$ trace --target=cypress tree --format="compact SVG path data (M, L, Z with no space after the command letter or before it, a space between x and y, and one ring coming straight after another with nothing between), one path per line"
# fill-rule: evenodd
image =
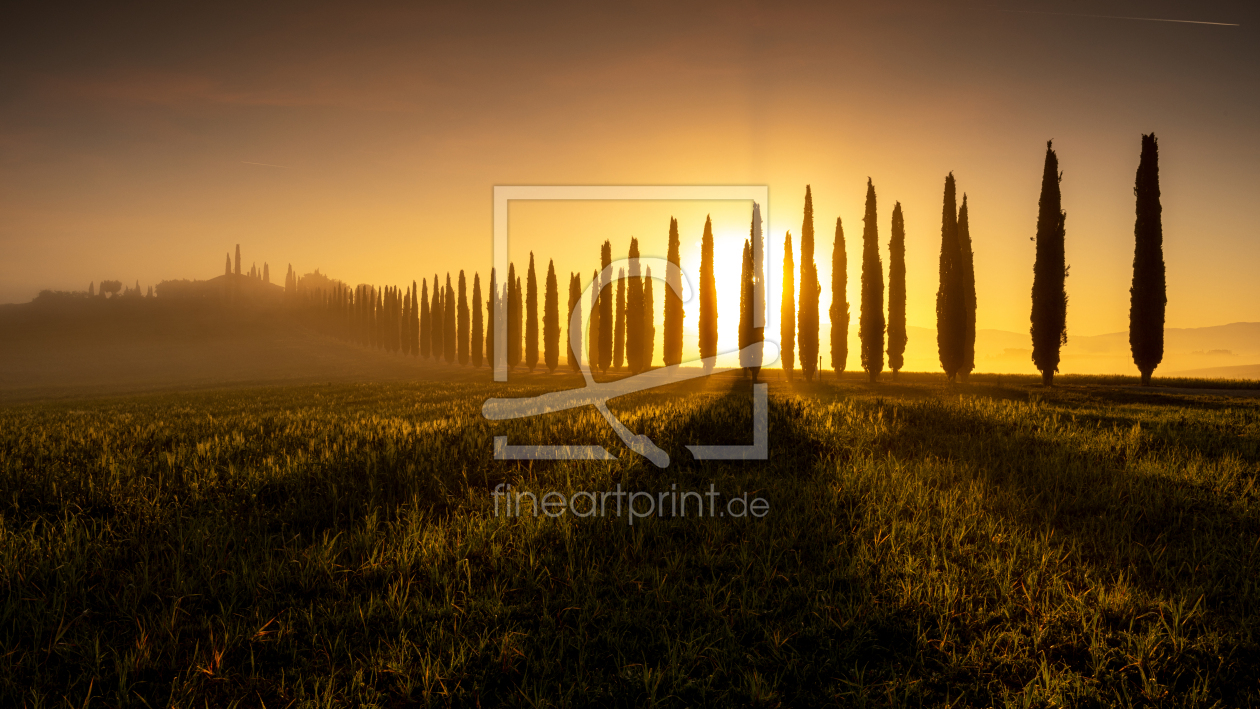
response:
M523 362L523 353L521 337L524 330L525 307L524 306L524 293L522 285L522 277L517 275L514 288L514 296L516 303L516 312L517 316L516 329L517 336L515 344L517 355L515 367Z
M412 295L409 287L404 295L402 311L401 333L400 342L401 349L404 355L411 355L411 336L410 327L412 316L411 308L412 300Z
M386 349L387 343L385 339L386 331L386 316L384 304L384 288L377 290L375 325L377 333L377 349Z
M525 302L526 308L525 333L525 359L527 368L532 372L538 363L539 353L539 323L538 300L538 287L535 269L533 252L531 250L528 270L526 276Z
M234 275L241 275L241 258L240 247L238 243L235 248L235 260Z
M414 357L419 357L419 295L418 284L413 280L410 292L410 316L407 326L408 335L409 339L408 346L409 353Z
M812 197L811 187L807 184L801 240L801 278L798 311L798 343L801 368L807 380L811 381L818 366L819 330L818 304L820 289L814 257L814 235Z
M949 381L953 383L962 364L963 347L961 343L965 328L965 316L960 274L955 182L951 171L945 182L942 213L942 236L939 263L939 281L936 306L937 324L938 354L942 367Z
M847 365L848 343L848 331L851 317L847 294L847 255L845 238L841 218L838 216L833 247L832 272L832 300L829 310L829 316L831 324L831 362L837 378L845 371Z
M751 358L742 351L753 343L753 286L751 245L747 239L743 247L741 261L740 290L740 304L738 328L738 345L741 352L740 357L740 363L746 377L752 373Z
M629 278L626 287L625 344L627 365L632 373L637 373L643 370L642 360L643 350L642 334L643 326L643 299L641 269L638 261L640 254L637 239L632 237L628 255L629 261Z
M961 284L964 318L964 328L961 340L962 350L961 365L959 371L960 379L965 383L975 367L975 353L976 295L973 252L969 231L969 213L965 192L958 216L958 236L960 252L959 273Z
M589 326L587 343L589 368L593 371L599 368L600 359L602 355L600 344L600 338L602 334L601 320L602 320L599 294L602 287L600 280L601 271L597 270L593 272L591 298L591 321Z
M653 291L652 274L649 266L643 279L642 298L642 309L643 313L642 330L643 352L641 362L641 370L646 370L651 368L654 355L655 333Z
M483 363L483 350L484 336L482 298L482 290L478 273L474 273L474 278L472 296L472 310L471 355L471 361L474 367L479 368Z
M489 367L493 370L496 364L495 355L495 326L497 308L501 307L499 303L499 293L497 285L495 269L492 267L487 295L486 339L486 360Z
M1130 345L1134 361L1140 372L1142 385L1149 387L1152 373L1161 362L1163 354L1163 334L1166 304L1165 266L1162 251L1162 219L1158 167L1158 145L1154 133L1142 136L1141 152L1135 187L1136 209L1135 232L1135 250L1131 291L1130 330Z
M625 295L626 285L625 272L623 268L619 268L617 277L615 321L614 330L614 369L618 370L623 366L625 352L626 308Z
M714 269L714 240L710 217L706 216L706 221L702 238L701 249L700 289L699 346L701 358L708 359L716 356L718 334L717 317L717 299ZM713 369L713 361L705 362L706 371Z
M904 222L901 206L898 201L893 209L890 245L889 293L888 314L888 345L889 367L892 371L894 381L904 364L904 353L908 338L906 327L905 237Z
M610 284L601 281L599 291L599 361L599 367L604 373L612 365L613 357L613 329L614 325L613 308L613 292L606 293L602 291ZM606 240L601 248L601 274L611 263L611 243Z
M558 303L558 285L554 267L554 261L549 260L548 272L545 287L543 322L544 356L544 363L549 372L553 374L558 366L560 329Z
M1043 376L1043 385L1051 386L1060 361L1060 347L1067 342L1066 327L1067 296L1065 289L1067 270L1065 263L1065 213L1062 209L1060 185L1062 175L1058 169L1057 156L1048 140L1043 173L1037 228L1030 332L1033 346L1032 360Z
M885 323L884 316L884 284L878 242L876 195L872 181L868 178L863 236L862 296L859 338L862 348L862 364L867 373L870 382L876 382L884 366L883 356Z
M510 264L507 280L505 286L507 291L506 300L506 312L508 316L507 328L507 342L505 346L507 357L507 362L509 369L515 368L521 361L521 322L519 317L521 306L516 285L519 279L516 275L514 264Z
M443 323L444 327L443 340L443 350L444 358L448 364L452 364L456 361L457 355L458 328L456 310L456 297L449 272L448 272L443 300L444 310Z
M796 327L794 265L791 236L790 231L786 233L784 246L783 285L781 301L781 359L786 378L790 381L793 377L795 350L795 331Z
M439 362L443 359L444 310L442 306L441 297L442 288L437 274L435 273L430 315L431 353L433 358Z
M457 342L457 357L460 365L467 365L470 360L470 310L467 295L467 287L465 273L461 270L458 277L458 319Z
M231 256L226 254L225 276L230 276L232 272Z
M569 283L567 315L565 322L566 331L570 335L566 340L566 348L569 367L575 371L580 371L581 346L575 351L572 346L571 341L574 332L583 333L580 303L581 294L580 275L572 272ZM576 318L576 327L573 326Z
M663 356L666 366L679 364L682 360L684 309L682 300L678 293L681 287L680 254L680 241L677 220L671 216L670 222L667 261L680 268L666 274L667 283L664 291Z

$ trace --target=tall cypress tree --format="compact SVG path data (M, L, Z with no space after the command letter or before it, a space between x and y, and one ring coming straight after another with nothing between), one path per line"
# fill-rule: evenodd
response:
M599 292L599 337L598 342L599 358L598 363L601 371L606 372L613 362L613 338L614 320L613 311L614 295L611 288L607 293L603 292L610 283L601 281ZM611 242L606 240L601 248L601 274L611 263Z
M714 269L714 240L710 218L707 215L701 243L701 258L700 279L699 348L701 358L706 359L716 357L718 335L717 314L717 298ZM705 369L711 370L713 365L712 361L705 363Z
M438 276L435 272L430 314L431 326L431 353L434 360L440 363L443 358L444 349L443 336L445 331L444 322L444 310L441 297L442 290Z
M814 234L812 196L811 187L807 185L801 238L800 287L798 310L798 342L801 368L807 380L812 380L818 365L819 337L819 320L818 305L820 290L814 256Z
M528 369L532 372L538 363L539 353L539 323L538 300L538 285L535 269L533 252L531 250L526 282L526 291L525 298L526 310L525 333L525 358Z
M667 284L664 290L663 356L665 365L676 365L682 361L684 309L682 300L678 293L681 286L681 271L676 269L666 273ZM670 222L667 261L680 268L680 243L677 220L671 216Z
M642 330L643 352L641 362L641 370L651 369L654 356L655 336L653 291L652 274L649 266L643 279L642 298L642 309L643 313Z
M457 342L457 357L460 365L468 365L470 358L470 312L467 294L467 287L465 273L461 268L458 278L458 319Z
M518 341L524 329L525 308L524 305L524 294L521 276L517 276L515 281L514 294L516 305L517 322L516 327ZM522 343L516 341L517 357L516 364L520 364L523 356Z
M456 302L455 293L449 272L446 279L444 298L444 330L443 337L444 357L447 363L454 363L457 357L458 327L456 311Z
M580 275L576 273L571 273L569 284L567 315L565 322L566 331L570 335L566 340L566 348L568 363L571 369L578 372L580 368L581 349L580 344L577 350L573 349L571 342L574 333L583 333L580 302L581 294ZM573 326L576 319L576 327Z
M419 356L419 342L420 336L419 313L418 297L419 293L414 278L411 289L412 295L412 311L413 315L412 319L411 328L412 338L411 349L413 356Z
M225 276L230 276L232 272L231 256L226 254Z
M831 325L831 362L837 378L844 372L847 366L848 342L848 331L851 317L847 294L847 255L845 238L841 218L837 217L835 236L833 244L832 275L832 300L829 310Z
M905 238L904 221L901 206L898 201L893 209L890 243L889 293L888 312L888 360L894 381L904 364L904 353L908 338L906 326L906 291Z
M422 279L421 286L421 302L419 344L420 355L426 359L430 357L432 340L430 307L428 297L427 279Z
M1048 140L1043 173L1037 228L1030 332L1033 346L1032 360L1043 376L1043 385L1051 386L1060 361L1060 347L1067 342L1066 327L1067 297L1065 287L1067 268L1065 261L1065 213L1062 209L1060 185L1062 175L1058 169L1057 155Z
M601 270L597 270L593 272L591 296L591 321L589 327L587 342L587 356L589 367L593 371L600 369L602 354L601 340L602 336L601 315L601 302L600 293L602 286L600 279Z
M241 260L240 245L236 243L235 252L235 259L234 274L239 276L242 272L241 271Z
M939 281L936 306L938 353L942 367L949 381L953 383L962 364L962 339L965 327L965 317L960 275L955 183L952 172L946 177L942 211L942 226L941 249L939 261Z
M401 325L402 335L400 344L403 354L408 355L412 354L411 347L412 340L410 327L412 318L412 294L409 287L404 295L402 314L402 321Z
M960 379L965 383L975 367L975 355L976 293L974 271L974 260L971 239L969 233L969 215L966 194L964 194L958 217L959 267L964 315L963 332L961 340L962 354L959 372Z
M1160 199L1157 140L1154 133L1142 136L1141 152L1135 187L1136 209L1135 232L1135 250L1131 291L1130 330L1130 345L1134 361L1140 371L1142 386L1149 386L1152 374L1163 358L1163 334L1166 304L1165 266L1162 251L1162 207Z
M786 378L790 381L793 377L795 350L795 331L796 325L794 273L795 267L793 256L791 235L789 230L786 235L784 245L783 286L781 301L781 359Z
M862 349L862 365L872 383L877 381L884 365L883 355L885 322L884 317L884 285L881 259L879 253L876 196L872 181L868 178L863 236L862 297L859 333Z
M617 278L614 333L614 369L619 370L623 365L625 350L626 312L626 285L625 272L623 268L619 268Z
M508 317L507 328L507 341L505 345L508 368L513 370L521 361L521 341L522 335L520 323L521 304L519 300L516 285L519 279L516 275L514 263L509 265L508 277L505 285L507 292L506 312Z
M741 352L740 361L746 377L753 373L751 358L742 351L753 343L753 270L751 246L747 239L742 249L740 284L740 306L738 328L738 345Z
M492 268L487 292L486 343L486 360L489 367L493 370L496 365L495 352L495 340L496 314L501 306L500 297L497 283L496 270Z
M472 296L473 309L472 313L471 352L471 361L474 367L479 368L483 362L483 349L484 337L482 299L482 290L478 273L474 273L474 278Z
M629 266L628 281L626 287L626 313L625 336L626 360L630 372L637 373L643 370L642 360L643 350L642 334L643 326L643 296L641 270L638 260L640 255L637 239L632 237L628 257L630 261Z
M543 321L544 363L549 372L553 374L558 366L560 329L558 303L558 286L554 266L554 261L549 260L545 289Z

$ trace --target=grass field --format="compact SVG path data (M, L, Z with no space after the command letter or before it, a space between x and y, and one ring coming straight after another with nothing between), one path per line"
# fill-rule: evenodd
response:
M771 382L769 461L729 463L693 462L683 444L750 442L750 385L731 376L613 402L623 422L668 450L674 462L663 470L626 451L593 410L497 424L480 417L482 400L505 393L482 372L453 382L308 385L11 405L0 408L0 703L5 706L765 706L1247 706L1260 704L1260 399L1129 389L1127 381L1065 378L1052 390L1015 376L952 387L928 375L885 384ZM764 518L545 518L496 516L490 492L499 482L534 491L715 489L770 500ZM613 462L496 462L490 459L496 434L516 443L600 443L622 457ZM518 377L509 396L578 384L575 377Z

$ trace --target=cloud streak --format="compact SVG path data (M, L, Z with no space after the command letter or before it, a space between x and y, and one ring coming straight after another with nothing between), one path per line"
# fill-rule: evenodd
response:
M1095 14L1074 13L1028 10L1018 10L1003 8L996 8L1003 12L1023 14L1032 14L1110 19L1191 24L1217 26L1241 27L1241 23L1231 23L1187 20L1164 18L1101 15Z

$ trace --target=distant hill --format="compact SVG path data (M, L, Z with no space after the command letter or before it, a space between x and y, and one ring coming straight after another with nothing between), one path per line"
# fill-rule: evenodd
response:
M1251 322L1199 328L1166 328L1165 333L1165 357L1156 374L1236 378L1260 378L1260 323ZM1069 341L1062 349L1061 373L1100 374L1135 374L1128 343L1128 332L1122 332L1091 336L1074 336L1069 331ZM1027 333L988 329L977 331L976 352L977 371L1000 373L1036 373L1031 361L1031 343ZM935 329L908 326L909 339L906 355L906 370L911 371L939 371Z

